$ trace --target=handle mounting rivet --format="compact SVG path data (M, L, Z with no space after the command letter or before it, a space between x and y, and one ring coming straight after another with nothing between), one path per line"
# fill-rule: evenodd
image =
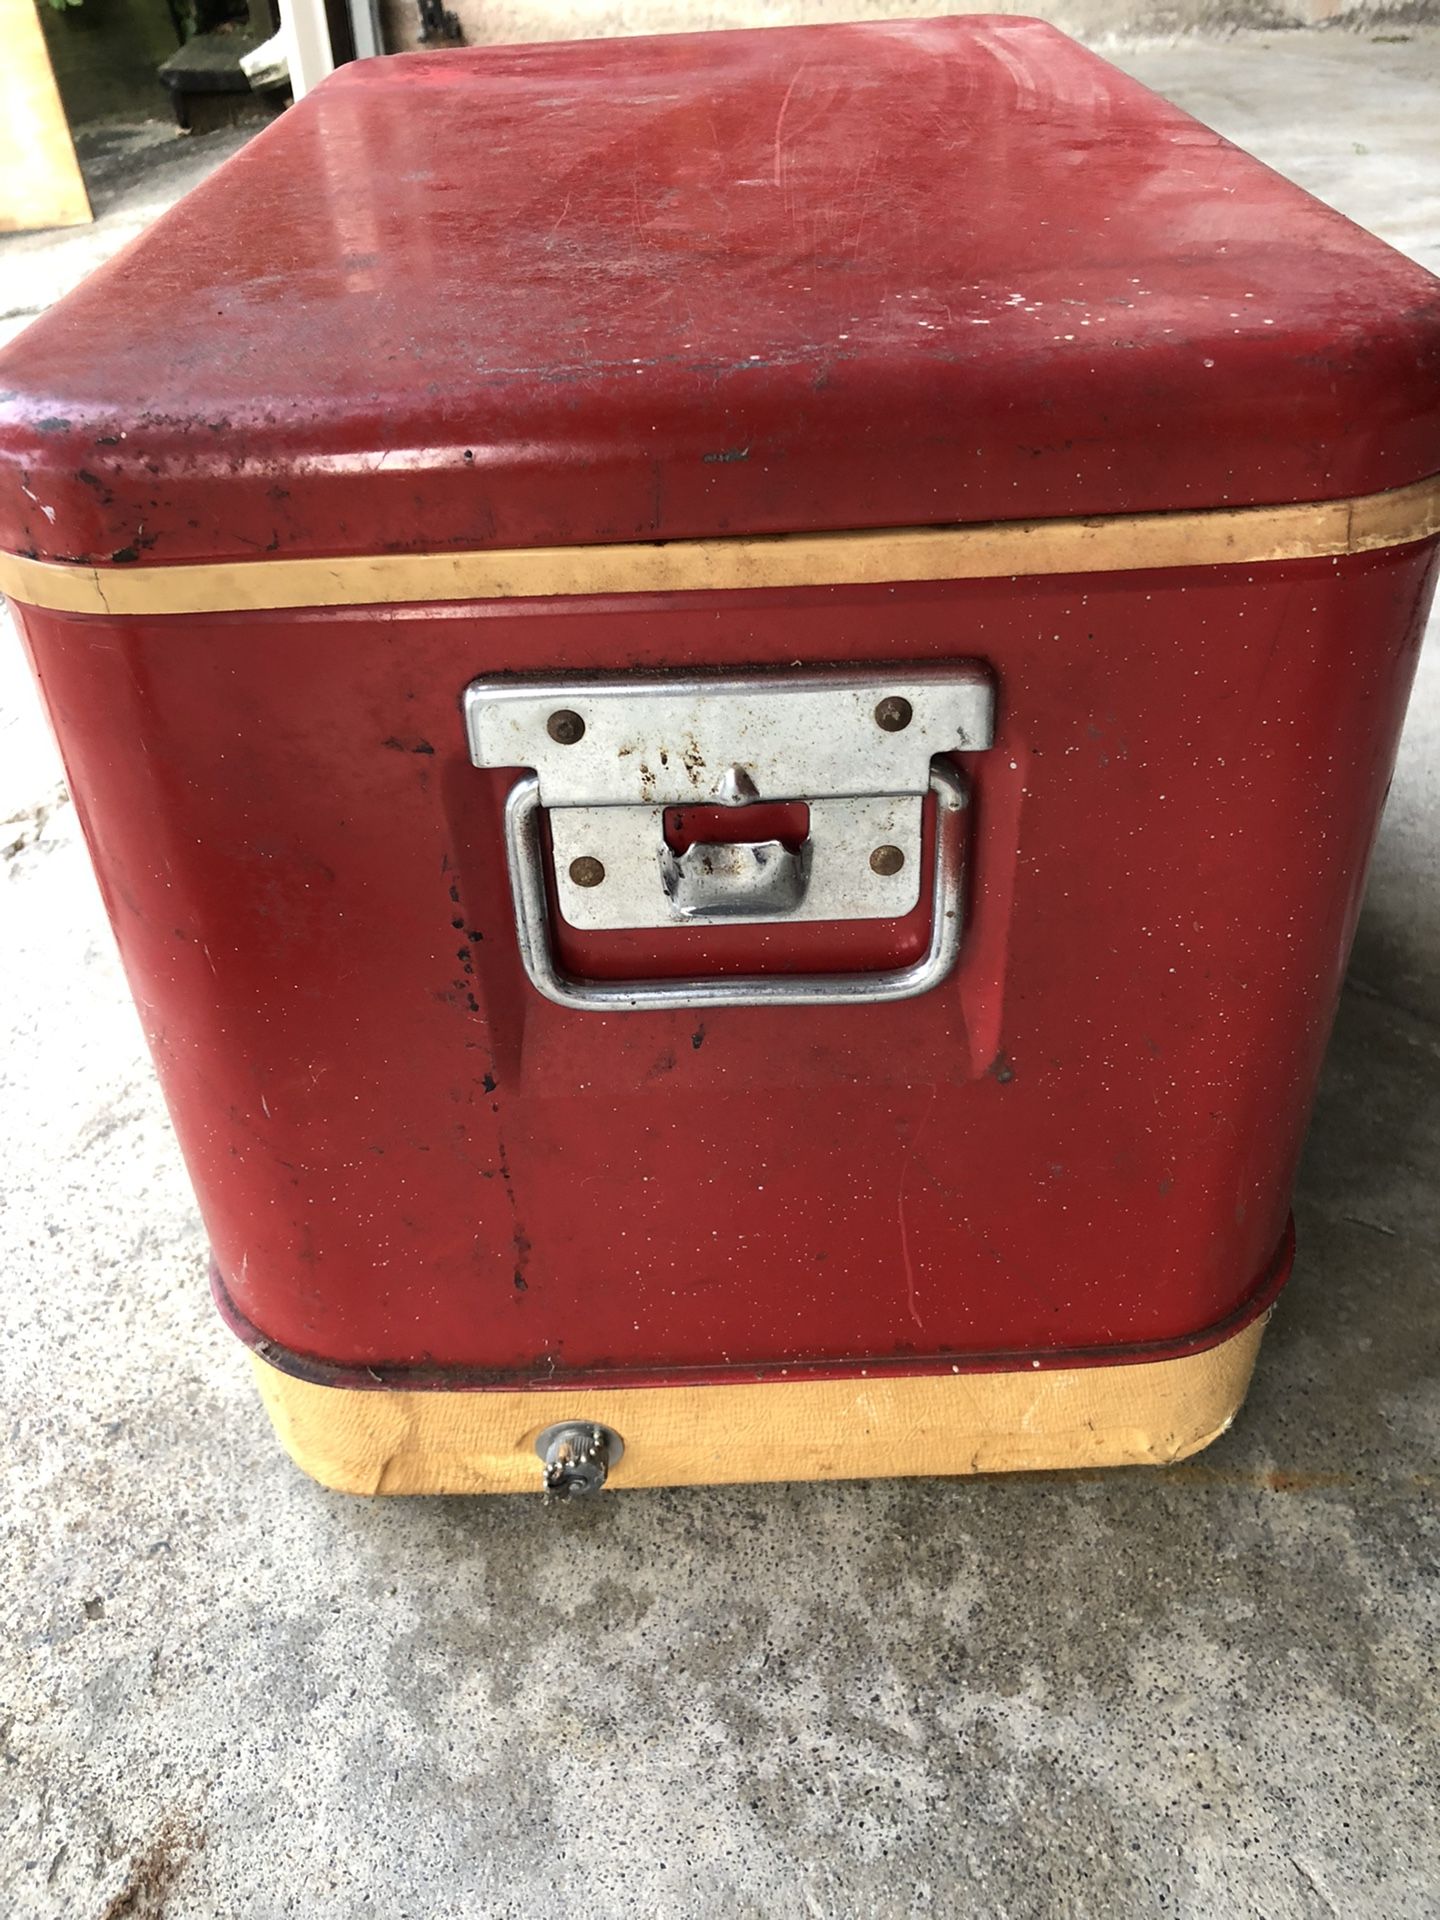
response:
M569 877L574 884L582 888L590 888L600 885L605 878L605 867L599 859L591 856L583 856L571 861L569 868Z
M905 864L905 855L899 847L887 844L875 848L870 857L869 863L873 872L882 876L892 876L899 873Z
M551 714L547 723L547 733L557 744L570 745L578 743L584 736L586 729L585 723L581 715L571 709L560 709Z
M880 729L892 733L902 731L908 727L913 717L913 708L910 702L902 696L887 696L878 703L874 711L874 717Z

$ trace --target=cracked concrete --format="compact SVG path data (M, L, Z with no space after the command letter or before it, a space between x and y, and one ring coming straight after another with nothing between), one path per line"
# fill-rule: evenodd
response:
M1199 1460L1164 1472L635 1494L558 1516L522 1501L347 1501L301 1480L271 1440L238 1349L210 1311L198 1224L50 746L14 646L0 648L0 945L7 1037L0 1059L6 1445L0 1775L4 1910L11 1916L437 1920L483 1915L1118 1916L1431 1916L1440 1905L1435 1586L1440 1119L1440 649L1424 661L1297 1200L1301 1254L1239 1424ZM1122 62L1425 259L1440 247L1433 38L1394 44L1316 36L1129 49ZM52 287L73 271L30 242L0 248Z

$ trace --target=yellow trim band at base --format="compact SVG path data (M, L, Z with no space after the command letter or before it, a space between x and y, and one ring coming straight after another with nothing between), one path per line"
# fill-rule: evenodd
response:
M63 612L127 616L468 601L880 584L1147 570L1349 556L1423 540L1440 532L1440 475L1405 487L1352 498L1289 505L1120 515L1089 519L1047 519L945 527L630 543L141 566L60 564L0 552L0 592L26 605Z
M359 1494L465 1494L540 1491L541 1472L534 1441L545 1427L570 1419L610 1426L626 1447L607 1484L615 1488L967 1474L1171 1463L1203 1449L1227 1428L1244 1400L1264 1327L1263 1315L1217 1347L1176 1359L1079 1368L632 1389L561 1391L375 1391L323 1386L295 1379L252 1354L259 1390L282 1443L298 1465L327 1488Z

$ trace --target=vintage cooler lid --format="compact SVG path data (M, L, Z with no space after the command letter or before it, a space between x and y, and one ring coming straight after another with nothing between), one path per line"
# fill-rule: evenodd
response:
M113 565L629 542L1329 500L1400 486L1440 470L1440 282L1045 24L981 17L468 50L366 61L339 71L0 355L0 550Z

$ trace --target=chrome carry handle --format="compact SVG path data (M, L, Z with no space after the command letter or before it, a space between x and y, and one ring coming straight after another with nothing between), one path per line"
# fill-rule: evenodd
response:
M926 953L908 968L833 974L772 974L615 981L577 978L565 972L557 961L551 932L541 825L542 805L539 776L529 773L511 788L503 811L506 851L521 959L530 982L542 996L566 1008L604 1013L728 1007L879 1004L915 997L937 987L955 968L962 936L965 843L960 820L968 804L969 784L957 770L936 759L929 769L929 790L936 799L931 930Z
M991 673L976 661L931 661L743 675L512 677L471 682L462 699L471 758L476 767L530 769L508 793L504 829L519 948L527 975L539 994L568 1008L604 1012L775 1005L871 1004L913 997L937 986L955 966L961 934L966 782L949 757L991 747L995 696ZM932 922L924 957L906 968L839 974L756 974L615 981L571 977L557 961L550 913L581 933L658 928L901 920L920 904L925 795L935 797ZM753 804L805 808L801 841L715 832L714 809L733 810L738 826ZM697 837L691 814L710 813Z

